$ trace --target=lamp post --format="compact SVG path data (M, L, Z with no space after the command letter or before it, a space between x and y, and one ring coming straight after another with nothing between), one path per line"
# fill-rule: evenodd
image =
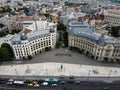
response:
M19 78L18 73L16 69L15 68L15 73L16 73L18 80Z
M89 81L90 71L89 69L88 76L87 80Z
M109 81L112 71L113 70L110 70L108 76L108 81Z

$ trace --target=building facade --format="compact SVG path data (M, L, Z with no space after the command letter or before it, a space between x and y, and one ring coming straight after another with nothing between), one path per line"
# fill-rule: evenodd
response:
M33 56L45 50L45 48L54 48L56 44L56 33L54 29L50 29L52 30L39 30L29 33L25 35L23 34L15 36L12 40L12 46L14 53L14 54L16 58L17 59L21 59L26 58L30 55L31 56Z
M73 21L68 22L68 34L69 32L68 39L69 47L78 48L76 49L84 53L85 53L93 58L98 60L101 61L105 60L112 61L120 60L120 40L117 40L107 36L106 35L93 32L94 31L92 27L87 24L82 22L79 22L75 20L71 20Z
M107 9L105 10L104 11L104 16L105 16L104 20L105 22L110 24L111 25L116 26L120 26L120 9Z

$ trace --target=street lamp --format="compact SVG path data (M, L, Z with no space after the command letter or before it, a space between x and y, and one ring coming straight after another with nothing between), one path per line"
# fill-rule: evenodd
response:
M109 81L112 71L113 70L110 70L108 76L108 81Z
M90 72L90 71L89 69L88 75L88 79L86 80L89 80Z
M19 78L18 73L16 69L15 68L15 73L16 73L18 80Z

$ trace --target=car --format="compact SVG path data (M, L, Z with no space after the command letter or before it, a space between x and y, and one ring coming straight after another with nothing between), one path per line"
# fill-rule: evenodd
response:
M74 80L67 80L66 82L70 84L73 84L74 82Z
M3 78L0 78L0 84L5 84L7 80Z
M74 84L80 84L80 81L78 80L74 82L76 83Z
M14 80L13 79L9 79L7 82L7 85L13 85Z
M47 86L48 84L48 82L44 82L40 85Z
M53 87L59 86L55 83L51 84L52 88Z
M28 83L27 85L28 87L32 87L35 86L31 83Z
M34 87L40 87L40 85L39 84L35 84Z
M62 80L61 79L60 84L65 84L65 82L66 81Z

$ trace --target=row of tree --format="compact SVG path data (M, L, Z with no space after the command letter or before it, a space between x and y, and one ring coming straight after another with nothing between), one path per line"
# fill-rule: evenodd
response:
M60 46L61 43L64 47L66 47L68 46L68 35L67 28L64 24L59 22L57 26L57 30L59 33L59 38L57 43L56 46Z

